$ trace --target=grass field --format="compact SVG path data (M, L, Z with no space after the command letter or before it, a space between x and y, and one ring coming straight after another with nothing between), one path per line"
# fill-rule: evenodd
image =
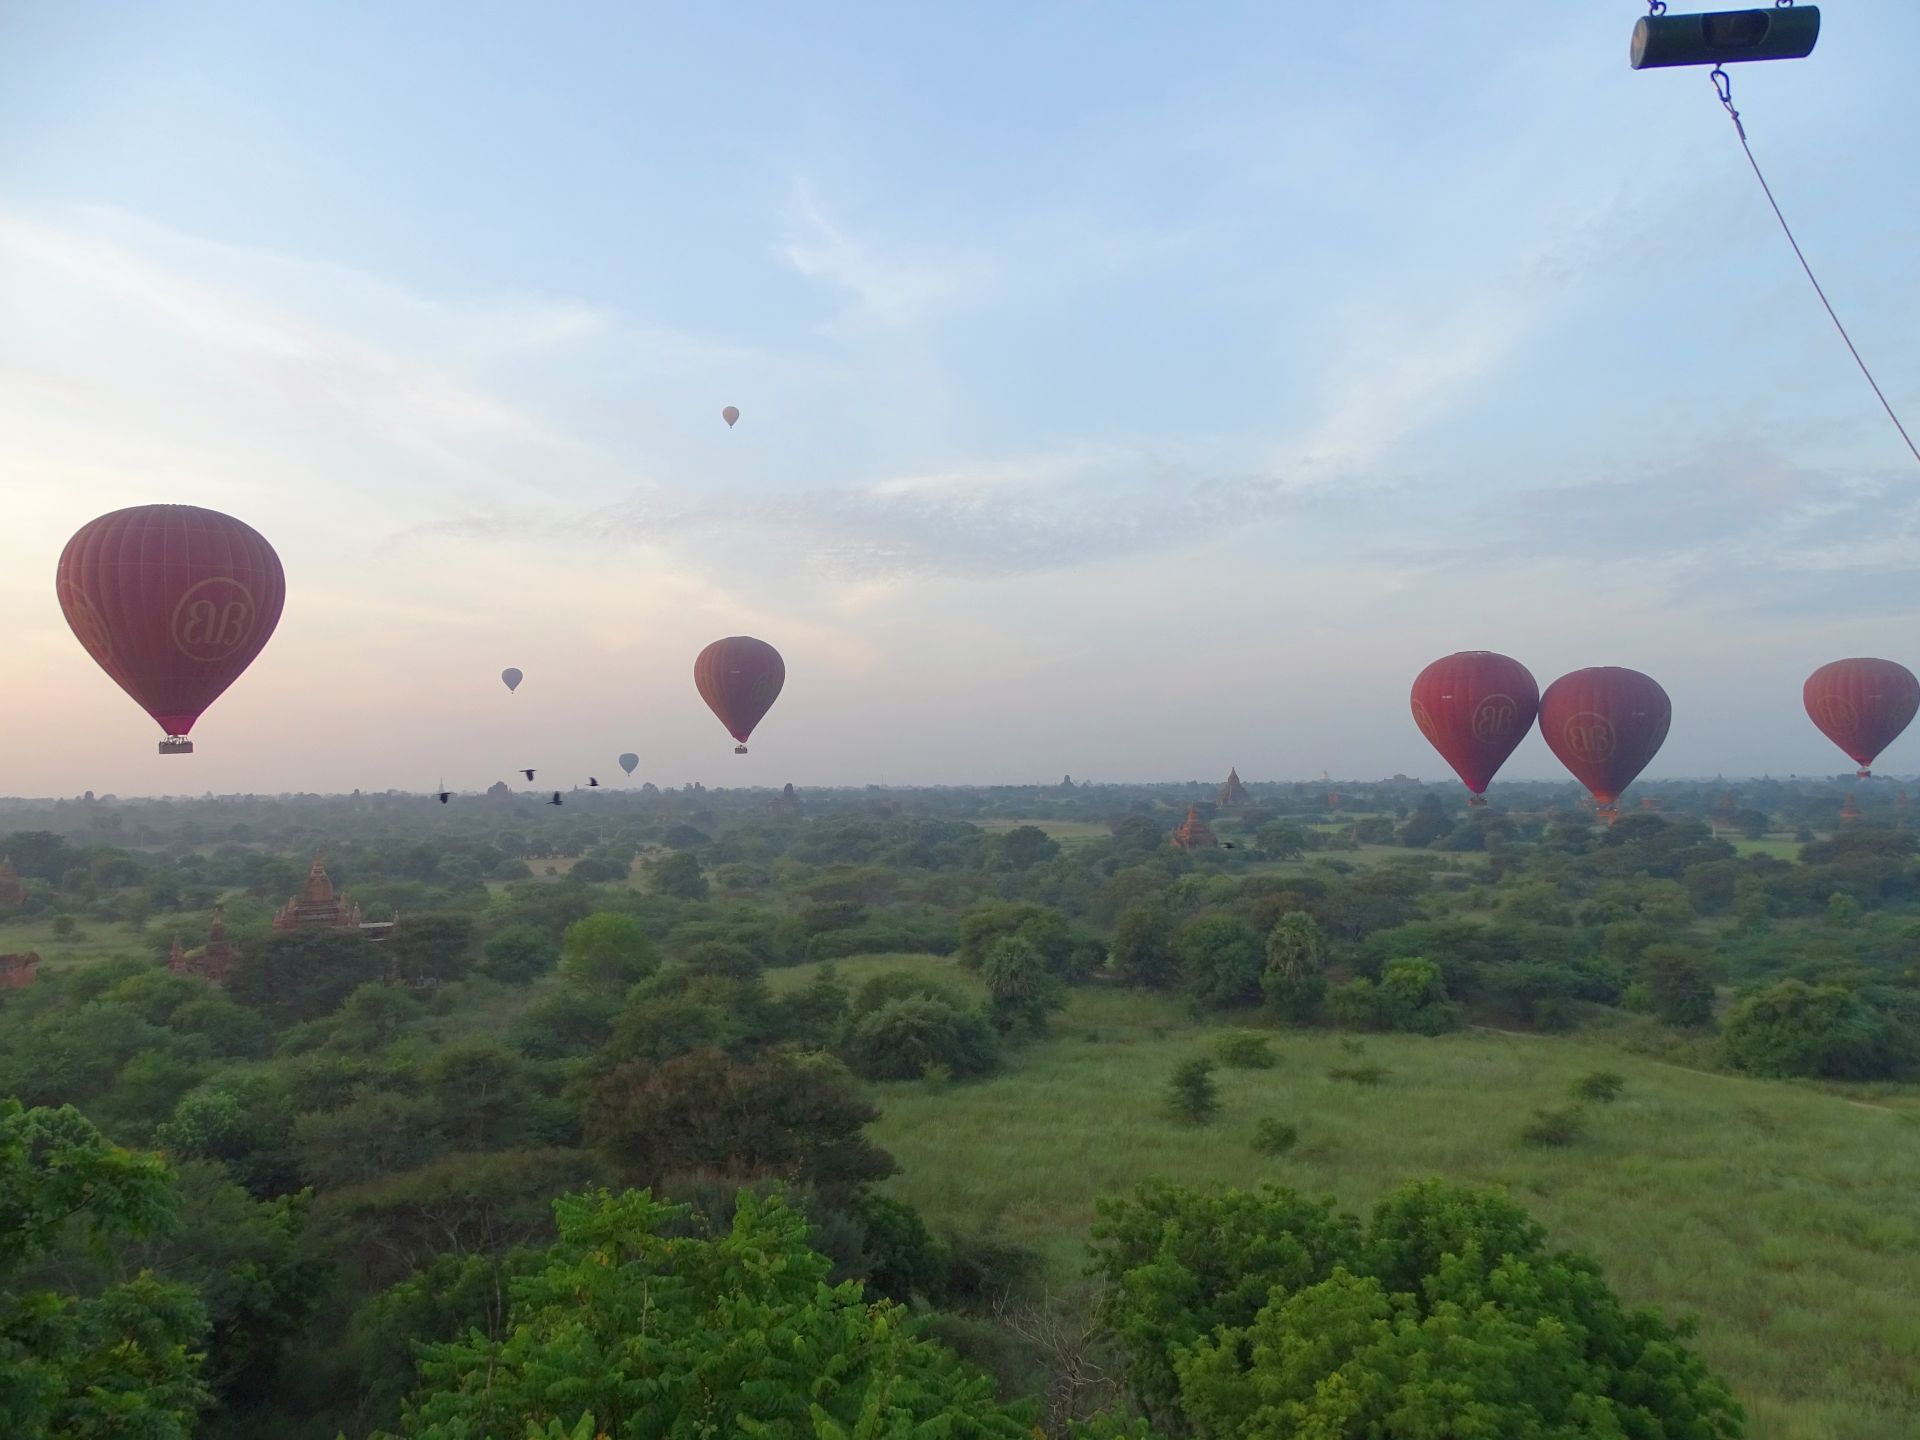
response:
M1038 828L1064 846L1088 843L1110 837L1111 832L1105 823L1091 821L989 819L975 822L979 828L989 833L1002 834L1024 826Z
M1227 1027L1192 1023L1173 1002L1112 991L1079 990L1049 1039L1014 1050L997 1078L938 1090L912 1083L874 1087L883 1115L874 1132L903 1167L889 1188L939 1224L992 1231L1042 1250L1062 1282L1077 1270L1095 1199L1151 1175L1245 1185L1270 1179L1362 1209L1403 1180L1432 1175L1505 1188L1547 1225L1557 1241L1595 1253L1622 1294L1675 1315L1698 1315L1702 1348L1749 1408L1752 1440L1914 1440L1920 1424L1920 1118L1842 1094L1692 1071L1625 1053L1604 1041L1472 1031L1435 1039L1377 1035L1356 1058L1334 1033L1274 1031L1278 1069L1219 1072L1224 1107L1215 1124L1193 1128L1162 1117L1161 1092L1177 1061L1209 1051ZM1599 1068L1626 1076L1626 1094L1611 1106L1590 1107L1589 1136L1563 1151L1524 1148L1516 1135L1535 1107L1565 1103L1570 1081ZM1256 1156L1248 1145L1255 1121L1271 1115L1300 1127L1298 1149L1276 1160ZM840 962L847 980L910 964L955 973L952 961L894 956ZM1386 1083L1369 1089L1328 1079L1328 1068L1362 1060L1386 1067ZM805 983L813 966L773 975L777 989Z
M14 918L0 920L0 953L38 952L45 972L128 954L144 957L149 953L138 929L124 923L77 918L75 933L63 939L53 934L52 917Z
M1755 840L1730 837L1725 837L1735 848L1740 856L1767 855L1790 862L1798 860L1802 845L1791 837L1767 837Z

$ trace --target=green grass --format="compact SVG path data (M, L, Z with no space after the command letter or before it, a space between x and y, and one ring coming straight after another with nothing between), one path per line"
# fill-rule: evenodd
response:
M75 933L64 939L54 936L51 916L0 918L0 953L39 953L42 972L68 968L122 955L148 956L150 952L139 929L125 923L76 917Z
M1107 825L1101 822L1052 820L989 819L976 822L979 828L993 834L1001 834L1026 826L1039 829L1064 846L1089 843L1109 838L1111 833Z
M1209 1053L1222 1027L1191 1023L1171 1001L1101 990L1079 990L1049 1039L1012 1051L1001 1076L936 1092L911 1084L874 1087L884 1114L874 1133L903 1167L889 1188L940 1225L987 1230L1041 1249L1061 1282L1079 1267L1096 1196L1124 1191L1148 1175L1244 1185L1270 1179L1362 1209L1403 1180L1432 1175L1508 1189L1564 1243L1594 1253L1625 1297L1700 1320L1700 1345L1749 1408L1752 1440L1913 1440L1920 1430L1920 1126L1913 1116L1814 1089L1701 1073L1625 1053L1603 1041L1474 1031L1438 1038L1370 1036L1357 1056L1334 1033L1275 1031L1276 1070L1217 1072L1224 1107L1215 1124L1194 1128L1162 1118L1161 1091L1178 1061ZM1525 1148L1518 1133L1537 1107L1565 1105L1569 1082L1597 1068L1622 1073L1627 1089L1615 1104L1590 1108L1587 1137L1564 1149ZM1299 1144L1284 1157L1262 1158L1250 1146L1257 1123L1268 1116L1299 1126ZM1367 1088L1329 1080L1329 1067L1372 1063L1389 1071L1385 1084ZM952 970L951 962L893 956L841 964L847 977L916 962ZM777 985L803 983L805 967L773 976Z
M1768 837L1757 840L1727 837L1740 856L1767 855L1790 862L1797 861L1802 847L1799 842L1789 837Z

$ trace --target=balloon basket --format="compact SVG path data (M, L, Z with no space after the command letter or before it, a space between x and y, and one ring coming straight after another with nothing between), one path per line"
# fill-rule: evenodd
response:
M1871 770L1867 767L1863 766L1856 771L1856 778L1862 780L1867 780L1871 778Z
M748 754L748 749L746 745L742 744L737 744L734 748L735 755L744 755Z
M1482 794L1470 794L1467 800L1467 807L1472 808L1485 808L1489 803L1486 797Z
M194 752L194 746L192 741L183 737L171 736L165 738L158 743L158 755L190 754Z

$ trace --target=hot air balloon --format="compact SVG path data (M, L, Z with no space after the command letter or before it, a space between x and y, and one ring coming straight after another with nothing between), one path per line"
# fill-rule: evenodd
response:
M733 427L740 417L740 411L736 406L728 405L721 411L723 419L729 428Z
M1600 811L1614 818L1618 796L1655 756L1667 736L1671 717L1670 699L1656 681L1638 671L1617 667L1593 667L1564 675L1550 685L1540 699L1539 720L1543 737L1557 758L1593 796Z
M1485 805L1484 792L1495 774L1531 729L1539 710L1538 686L1528 670L1517 661L1491 651L1466 651L1443 657L1422 670L1412 686L1411 707L1417 726L1470 790L1469 805Z
M509 667L501 672L501 679L511 693L515 691L524 678L523 673L519 668Z
M1832 662L1817 669L1805 682L1803 697L1807 713L1817 727L1856 762L1858 779L1869 778L1872 761L1905 730L1920 708L1920 682L1906 667L1884 659L1852 658Z
M618 758L618 762L623 771L630 776L634 773L639 762L639 756L631 752L621 754Z
M745 741L779 696L785 679L784 661L771 645L749 636L723 638L708 645L695 660L694 679L700 696L738 742L734 753L747 754Z
M118 510L87 523L70 539L57 564L56 590L65 618L87 652L163 729L160 754L192 753L192 743L185 738L200 715L245 671L273 634L285 603L285 577L277 555L262 536L236 518L195 506L157 504Z

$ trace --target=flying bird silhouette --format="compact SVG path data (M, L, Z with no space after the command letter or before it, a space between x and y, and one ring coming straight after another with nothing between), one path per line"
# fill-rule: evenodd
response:
M588 782L589 788L597 788L600 786L600 782L594 777L590 777Z
M563 804L561 793L556 790L548 803L554 806L559 806Z
M521 770L523 774L529 782L533 781L535 777L535 770L531 768Z

